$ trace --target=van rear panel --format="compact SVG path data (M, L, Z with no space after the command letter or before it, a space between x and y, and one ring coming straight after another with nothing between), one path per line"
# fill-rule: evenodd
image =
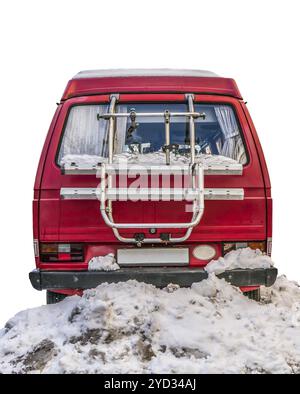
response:
M98 96L71 99L65 102L59 115L47 152L41 184L39 206L39 242L73 242L96 243L119 243L111 229L107 228L100 215L98 200L62 200L60 196L60 188L77 187L75 188L98 187L99 179L92 175L64 175L56 162L62 135L67 115L73 106L94 103L109 103L109 96ZM206 96L196 95L195 102L217 103L232 105L239 120L248 156L248 163L244 166L242 175L224 176L205 176L205 187L212 188L244 188L244 201L206 201L204 214L200 224L193 230L189 242L213 242L252 240L265 240L267 236L266 193L260 160L257 153L256 142L253 137L239 100L227 97ZM127 201L115 203L115 213L117 221L142 222L179 222L188 220L190 213L186 213L183 206L185 202L135 202ZM133 94L129 101L137 102L140 97ZM128 229L122 231L129 236L136 232ZM155 100L160 101L159 95L155 95ZM122 102L122 94L119 101ZM126 100L130 99L127 94ZM178 235L183 232L177 231Z
M210 260L202 260L195 257L194 248L199 245L211 245L215 251L214 259L223 256L227 249L236 244L242 247L248 242L265 249L272 236L272 202L268 172L256 131L238 90L234 93L234 84L227 95L218 94L215 86L213 94L194 91L193 99L195 108L208 108L206 116L210 116L210 108L221 108L230 108L235 117L245 152L241 174L231 175L204 175L204 186L206 190L242 190L243 196L239 199L222 198L221 200L205 197L203 216L186 241L177 243L168 242L168 237L183 237L187 230L178 228L151 229L127 228L119 230L121 236L132 239L141 234L150 240L167 233L165 242L158 244L121 242L104 220L100 212L100 199L83 198L71 199L62 197L62 190L77 190L98 189L100 178L94 174L72 174L64 173L61 163L61 151L71 115L78 106L83 106L87 109L95 105L108 111L112 91L108 91L110 85L117 86L118 80L111 81L103 80L103 92L97 79L97 90L90 95L93 83L92 78L84 88L83 82L70 82L51 124L41 157L35 183L35 198L33 203L34 229L34 238L37 242L36 263L38 269L49 271L86 271L91 258L112 253L117 256L118 250L142 248L178 248L187 252L189 267L204 267ZM192 214L184 201L116 201L112 203L115 223L179 223L191 221ZM145 76L135 93L131 78L126 80L126 84L120 83L118 102L119 111L130 111L132 105L141 111L147 105L170 108L186 104L184 78L180 80L181 93L166 91L171 82L175 85L174 78L164 85L160 92L142 88L148 80ZM43 259L41 255L41 247L51 250L51 245L60 245L61 259L54 261L49 256ZM127 177L127 184L132 185L137 179L133 177ZM140 130L147 130L146 123L141 123ZM170 180L170 187L174 186L175 180ZM120 178L116 177L116 186L120 183ZM195 80L189 80L189 89ZM210 149L203 144L201 149ZM219 147L217 139L214 149ZM173 129L176 134L176 123ZM198 141L197 146L204 142ZM210 128L214 131L212 122ZM156 139L153 143L159 144ZM164 261L159 265L164 266ZM136 261L132 268L136 267ZM79 90L75 91L76 85Z

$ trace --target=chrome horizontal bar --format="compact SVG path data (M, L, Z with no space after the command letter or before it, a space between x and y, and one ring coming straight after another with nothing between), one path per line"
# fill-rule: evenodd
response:
M113 229L128 229L132 228L137 229L135 228L147 229L151 228L162 229L189 229L198 225L200 221L204 211L204 207L202 207L193 218L191 222L175 222L159 223L155 222L149 223L116 223L109 218L105 211L103 211L101 207L102 216L104 220L105 224L106 224Z
M106 164L106 173L111 175L112 174L144 174L148 173L154 175L189 175L191 168L190 164L184 165L180 164L176 165L165 165L142 163L123 165L117 164ZM236 163L226 165L216 164L211 165L203 164L204 174L207 175L242 175L243 172L243 168L242 164ZM92 166L90 165L82 165L78 166L77 163L66 166L65 164L62 168L62 173L68 175L96 175L101 168L101 164Z
M141 188L135 189L127 188L111 188L106 191L107 199L114 201L138 200L165 201L181 200L192 201L197 199L199 194L199 190L176 188ZM204 198L207 200L242 200L244 197L243 189L227 189L224 188L220 189L204 189Z
M60 195L61 199L68 200L77 200L75 199L82 200L99 200L101 192L98 188L61 188L60 191Z
M136 164L131 164L124 166L120 164L105 165L106 173L109 174L134 174L135 172L138 174L142 174L165 175L187 175L191 173L191 165L166 165L142 163L138 163ZM195 170L199 170L196 167Z
M115 188L111 188L106 190L106 196L108 200L114 201L139 200L164 201L183 200L192 201L197 199L199 194L198 190L178 188Z
M182 116L188 117L201 118L205 119L205 113L195 112L170 112L169 115L171 117L184 117ZM107 120L111 118L125 117L129 117L133 114L130 112L128 113L112 113L98 114L97 116L98 120L101 119L105 119ZM163 112L148 112L144 113L140 112L136 112L134 111L135 116L138 117L163 117L164 119L165 113Z
M239 163L234 164L222 165L215 164L213 165L207 165L205 164L203 165L204 169L204 174L207 175L242 175L243 173L243 165Z
M150 188L148 189L144 188L138 189L131 188L127 189L123 188L111 188L106 191L107 199L112 201L141 200L149 199L150 201L155 200L153 201L169 198L170 201L178 200L178 201L182 200L191 201L196 199L200 191L197 190L177 188L179 189ZM244 200L244 190L240 188L206 188L204 191L204 200ZM61 188L60 195L62 199L83 200L93 200L100 199L101 190L97 188Z
M164 165L158 164L144 163L130 164L125 166L122 164L116 163L116 164L105 165L107 175L108 174L125 174L129 172L131 174L135 173L135 171L139 174L149 173L155 175L186 175L190 174L192 168L190 164L178 164ZM210 165L206 164L203 164L204 174L207 175L242 175L243 169L243 165L239 163L225 164L214 164ZM199 167L197 165L194 170L197 171Z
M240 188L206 188L208 189L204 189L204 196L205 200L244 200L244 189Z

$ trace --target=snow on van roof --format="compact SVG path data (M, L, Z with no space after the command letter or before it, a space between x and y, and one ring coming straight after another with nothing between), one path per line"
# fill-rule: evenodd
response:
M74 76L73 79L92 78L98 78L121 77L135 77L142 76L140 77L151 76L161 76L165 77L169 76L186 77L218 77L218 75L210 71L205 70L183 69L172 69L165 68L161 69L107 69L91 70L87 70L81 71Z

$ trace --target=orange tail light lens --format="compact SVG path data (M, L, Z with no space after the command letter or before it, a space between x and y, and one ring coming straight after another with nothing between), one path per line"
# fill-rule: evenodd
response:
M225 255L230 252L230 251L248 247L254 250L258 249L264 253L266 253L266 242L264 241L248 241L244 242L227 242L223 243L223 255Z

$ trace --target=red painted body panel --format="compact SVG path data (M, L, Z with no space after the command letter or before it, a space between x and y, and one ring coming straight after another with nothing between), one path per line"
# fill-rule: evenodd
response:
M109 102L109 93L120 92L120 101L183 101L185 92L195 92L195 102L216 103L225 103L233 106L241 127L249 159L242 176L205 176L205 187L221 188L226 187L244 189L245 199L241 201L206 201L204 215L200 223L193 231L189 240L183 246L190 247L190 264L201 266L207 263L197 261L192 255L192 247L200 243L214 243L218 257L222 255L221 242L228 241L266 240L272 233L272 203L270 191L270 182L265 161L258 137L246 107L233 80L222 78L177 78L138 77L134 78L107 78L70 81L63 96L63 102L58 108L51 124L41 157L35 184L34 217L34 237L41 242L85 242L85 261L81 263L44 263L36 258L37 268L64 270L83 270L87 268L87 263L92 256L116 252L117 248L130 246L117 241L112 230L105 225L99 211L100 201L60 200L60 187L96 187L100 180L91 175L82 176L62 175L55 159L65 120L69 110L72 105ZM173 222L190 220L191 214L185 212L182 202L114 202L114 216L117 221L126 222L142 221L147 222ZM131 235L139 231L135 230L123 230L121 234ZM171 232L175 236L181 233ZM160 94L151 92L166 92Z
M243 99L234 80L230 78L212 77L147 77L124 77L102 78L73 79L69 81L61 100L65 100L74 97L85 96L109 93L159 93L168 92L177 93L181 92L186 93L191 92L195 93L210 94L230 96Z

